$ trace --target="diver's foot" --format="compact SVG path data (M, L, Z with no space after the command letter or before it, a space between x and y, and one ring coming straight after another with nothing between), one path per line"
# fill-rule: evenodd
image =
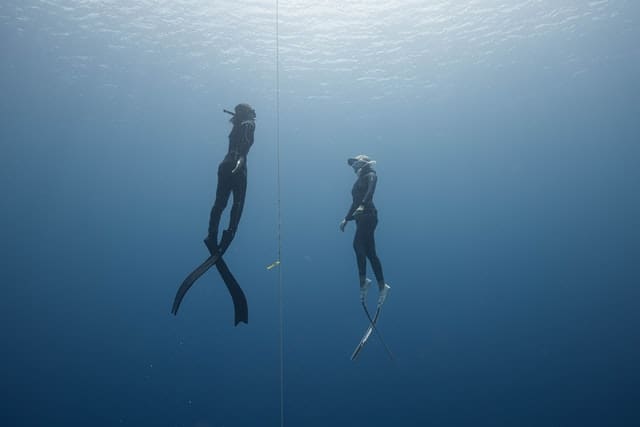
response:
M219 247L220 247L221 252L225 252L231 243L235 235L235 230L231 229L227 229L223 231L223 232Z
M371 280L367 278L360 286L360 299L364 304L371 282Z
M387 284L385 283L383 288L380 291L378 301L378 307L381 307L384 303L391 287Z
M216 237L210 234L204 239L204 243L212 256L216 254L218 252L218 248L216 242Z

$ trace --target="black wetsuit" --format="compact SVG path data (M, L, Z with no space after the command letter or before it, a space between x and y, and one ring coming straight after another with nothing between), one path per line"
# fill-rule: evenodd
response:
M377 281L384 284L384 278L381 263L376 252L374 234L378 221L376 209L372 199L375 191L377 180L377 176L374 170L366 166L360 174L352 189L352 204L345 218L347 221L356 219L356 232L354 238L353 245L356 255L359 274L361 278L366 276L366 258L368 258ZM361 204L364 208L363 212L355 216L354 213Z
M228 153L218 167L218 179L215 202L211 210L208 233L210 241L217 243L218 228L221 216L228 203L229 196L233 193L233 204L231 210L228 230L232 238L237 229L244 205L247 183L247 155L254 141L255 121L250 119L234 125L229 137L229 144ZM233 171L240 160L239 170Z

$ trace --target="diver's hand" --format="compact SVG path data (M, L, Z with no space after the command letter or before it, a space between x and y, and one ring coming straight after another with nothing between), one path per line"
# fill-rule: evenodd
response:
M243 163L244 158L242 156L237 162L235 167L234 168L231 173L234 174L239 170Z
M343 219L340 223L339 225L340 231L344 232L345 227L347 223L347 220L345 219Z
M354 217L360 215L364 212L364 205L360 205L354 212L353 215Z

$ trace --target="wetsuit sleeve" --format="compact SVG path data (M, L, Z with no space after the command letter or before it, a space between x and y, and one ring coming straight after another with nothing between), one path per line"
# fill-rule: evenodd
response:
M242 157L246 157L250 149L254 142L254 138L255 124L251 121L246 121L241 124L241 141L239 149L239 153Z
M240 129L240 134L239 141L237 145L237 150L238 156L237 160L236 165L232 172L233 173L240 169L244 169L246 166L246 157L254 141L254 137L255 123L249 120L242 123Z
M367 189L363 198L359 204L365 205L371 202L374 194L377 182L377 177L375 173L370 173L366 175L367 181Z
M353 214L359 205L360 204L354 201L350 207L345 217L345 220L348 221L354 220Z

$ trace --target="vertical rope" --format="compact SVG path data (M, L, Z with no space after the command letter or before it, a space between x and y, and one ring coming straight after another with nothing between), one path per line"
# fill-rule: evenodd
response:
M279 79L280 75L279 60L279 0L276 0L276 92L275 96L276 112L276 135L277 157L277 238L278 242L277 255L277 261L281 262L281 227L282 223L281 216L281 197L280 152L280 130L279 107L280 83ZM283 290L282 269L280 265L278 269L279 293L279 344L280 366L280 426L284 427L284 332L283 328L284 324L283 315Z

